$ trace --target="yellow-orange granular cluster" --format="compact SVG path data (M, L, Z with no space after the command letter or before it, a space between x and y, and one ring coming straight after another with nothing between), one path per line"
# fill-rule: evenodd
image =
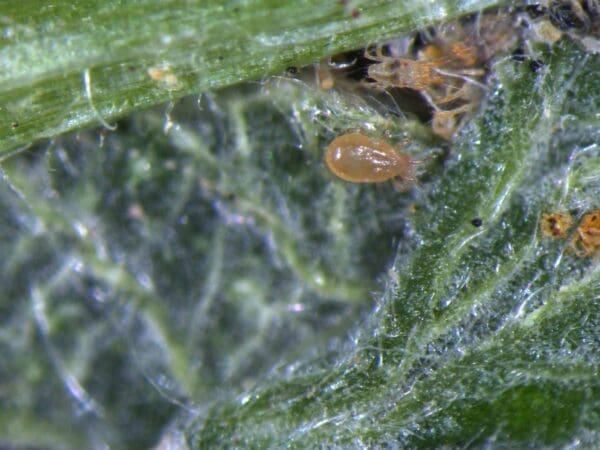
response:
M570 242L570 247L578 257L588 257L598 255L600 248L600 210L593 210L583 216L574 232ZM552 238L563 239L567 239L570 231L574 222L570 214L562 212L543 213L540 223L540 228L543 236Z
M542 215L540 226L543 236L548 237L561 239L565 239L568 237L568 233L573 224L573 219L571 215L567 213L557 212L547 213Z
M596 210L585 215L577 228L571 242L572 247L576 254L583 257L591 256L597 254L600 247L600 210Z

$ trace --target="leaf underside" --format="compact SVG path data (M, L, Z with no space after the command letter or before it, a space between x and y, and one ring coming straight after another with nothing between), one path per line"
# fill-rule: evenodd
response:
M505 59L495 65L484 107L455 140L448 155L427 165L421 183L408 193L397 193L391 186L353 185L334 179L321 162L324 147L337 134L351 128L382 129L401 140L412 124L377 108L354 93L318 90L309 78L278 78L237 86L119 120L117 131L91 130L54 139L2 162L0 241L1 262L0 329L0 443L65 448L100 446L143 448L162 442L185 448L361 446L438 447L442 446L591 447L599 442L600 267L596 258L580 258L570 250L568 241L543 238L538 229L543 212L566 211L578 218L598 206L600 174L600 60L565 38L543 56L544 65L536 73L526 64ZM418 160L432 151L417 141L410 149Z

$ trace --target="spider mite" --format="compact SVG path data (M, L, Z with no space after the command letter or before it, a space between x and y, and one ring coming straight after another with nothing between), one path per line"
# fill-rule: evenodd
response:
M379 183L392 180L396 188L401 191L406 191L415 181L414 169L415 161L408 155L398 151L390 144L384 140L372 138L360 133L348 133L337 137L328 145L325 160L330 171L338 177L346 181L357 183Z
M540 223L540 228L543 236L546 237L561 239L566 239L570 228L573 224L573 219L570 214L555 212L553 213L547 213L542 215Z
M442 85L445 81L445 77L436 71L439 66L438 62L424 61L416 61L406 58L402 58L386 56L382 53L381 47L377 47L374 54L366 50L364 53L364 58L376 62L368 67L368 77L376 81L370 85L382 89L393 87L408 88L419 90L424 90L434 86Z
M376 62L368 67L368 77L374 80L369 86L379 89L396 88L409 88L419 92L434 110L434 119L432 125L433 132L448 141L461 127L465 116L476 109L485 86L473 77L479 78L485 75L484 69L468 67L457 67L453 64L459 59L456 55L450 56L433 46L429 46L421 57L425 59L418 60L384 55L380 46L372 53L365 51L364 58ZM469 54L470 47L457 45L448 48L454 52L460 54L461 58L459 65L476 63L475 56ZM450 66L450 70L446 70L446 66Z

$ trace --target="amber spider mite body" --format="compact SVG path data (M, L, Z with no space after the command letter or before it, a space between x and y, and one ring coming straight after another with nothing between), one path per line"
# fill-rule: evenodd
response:
M357 183L379 183L392 180L397 190L406 191L415 182L414 167L416 162L408 155L399 151L386 141L369 137L363 134L354 132L341 135L334 139L329 145L326 152L326 163L330 171L338 177L346 181Z

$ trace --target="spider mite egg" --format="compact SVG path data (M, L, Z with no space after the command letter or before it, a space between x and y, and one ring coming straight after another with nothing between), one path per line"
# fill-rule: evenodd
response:
M358 183L375 183L393 180L402 185L406 185L414 181L413 170L413 161L411 157L398 151L391 145L383 140L371 138L360 133L349 133L337 137L329 145L326 152L326 163L330 171L338 177L346 181Z

